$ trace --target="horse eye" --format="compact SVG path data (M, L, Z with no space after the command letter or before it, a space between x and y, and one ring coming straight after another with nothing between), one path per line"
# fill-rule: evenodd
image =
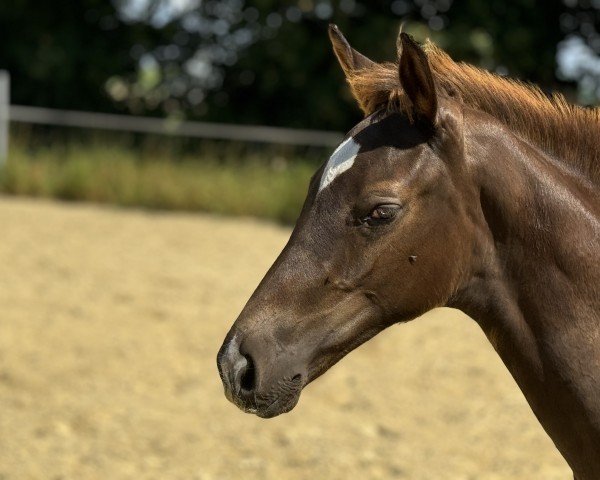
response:
M373 209L370 214L363 218L363 222L371 226L375 226L387 223L391 221L396 215L400 208L398 205L393 205L380 205Z

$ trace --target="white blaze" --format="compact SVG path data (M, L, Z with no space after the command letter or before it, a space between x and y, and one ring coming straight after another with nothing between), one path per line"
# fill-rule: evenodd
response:
M347 170L352 167L361 146L351 137L341 143L331 156L326 165L322 176L319 188L319 192L325 188L338 176Z

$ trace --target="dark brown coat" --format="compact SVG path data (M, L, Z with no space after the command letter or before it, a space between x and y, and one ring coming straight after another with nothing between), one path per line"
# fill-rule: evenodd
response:
M343 147L313 177L305 204L290 241L258 287L227 336L217 360L227 396L241 408L267 418L294 408L303 387L356 347L390 325L409 320L437 306L450 306L466 312L479 324L521 388L532 409L580 480L600 480L600 157L600 117L598 111L568 105L560 95L548 99L538 89L455 62L429 43L424 50L405 34L399 35L399 63L376 64L353 49L334 25L329 31L335 52L366 118L351 130Z

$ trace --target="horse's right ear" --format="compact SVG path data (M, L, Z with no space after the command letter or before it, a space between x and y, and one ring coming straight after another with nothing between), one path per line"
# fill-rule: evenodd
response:
M375 65L375 62L374 62L351 47L347 40L336 25L330 23L329 28L329 35L334 51L345 74L348 77L353 71L363 69Z
M398 39L399 69L399 77L400 83L404 91L412 103L416 114L424 118L433 125L436 123L436 117L438 105L434 80L427 56L419 44L408 34L401 32Z

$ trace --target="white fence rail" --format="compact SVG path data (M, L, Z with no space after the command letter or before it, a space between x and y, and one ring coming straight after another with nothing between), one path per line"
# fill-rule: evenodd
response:
M337 146L344 136L338 132L294 129L264 126L250 126L175 120L123 115L51 109L10 104L9 77L8 72L0 71L0 163L7 157L8 149L9 122L16 122L82 128L100 129L141 133L158 134L237 141L304 146L329 147Z

